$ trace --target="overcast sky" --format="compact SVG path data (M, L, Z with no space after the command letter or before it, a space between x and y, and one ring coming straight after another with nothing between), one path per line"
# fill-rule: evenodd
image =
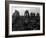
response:
M19 14L23 16L26 10L27 10L29 11L29 15L32 11L32 13L36 13L34 14L40 13L40 7L37 6L39 5L27 5L15 4L14 5L12 4L10 8L10 12L13 14L15 11L16 10L20 11L19 12Z
M35 14L40 13L40 8L35 8L37 7L31 8L33 7L29 8L23 8L19 7L21 8L13 8L12 11L14 14L15 10L18 10L20 15L24 15L25 11L28 10L30 15L31 11L33 13L37 13Z

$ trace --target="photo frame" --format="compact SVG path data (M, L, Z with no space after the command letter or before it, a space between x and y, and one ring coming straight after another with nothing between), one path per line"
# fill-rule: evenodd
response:
M45 3L41 3L41 2L23 2L23 1L7 1L5 2L5 35L6 37L37 36L37 35L45 35ZM39 21L36 22L36 23L35 23L36 19L35 20L32 20L30 21L30 13L32 13L33 16L31 17L31 19L32 19L32 17L33 17L33 19L35 18L33 16L35 15L36 18L37 18L37 13L40 16L38 17ZM15 14L17 12L18 13L19 10L19 14L18 15L20 14L20 17L18 17L18 19L20 18L21 19L16 21L13 18L13 16L18 14ZM25 22L26 17L25 16L26 14L24 12L28 12L29 11L29 18L27 18L28 19L28 22ZM33 22L35 23L35 25L32 25ZM18 27L15 26L19 25ZM17 23L14 23L14 21ZM22 21L22 19L24 20ZM15 11L18 10L18 11ZM27 10L29 10L27 11ZM31 21L33 21L31 22ZM22 22L24 22L22 23ZM37 22L39 22L37 23ZM30 23L32 23L30 24ZM30 26L28 27L28 26ZM36 26L34 27L34 26ZM35 14L34 14L35 13ZM34 14L34 15L33 15ZM23 16L24 16L24 17ZM16 17L15 18L16 18ZM24 19L23 18L24 18ZM13 20L14 20L14 21ZM29 23L30 22L30 23ZM20 24L20 25L19 25ZM22 25L23 25L23 26ZM26 26L25 25L26 25ZM22 26L22 27L21 27ZM29 28L30 27L30 28ZM16 29L17 28L17 29Z

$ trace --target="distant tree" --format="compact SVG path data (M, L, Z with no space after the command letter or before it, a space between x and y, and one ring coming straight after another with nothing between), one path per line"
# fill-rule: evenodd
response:
M40 21L40 17L39 13L37 13L36 18L37 21Z
M28 10L26 10L24 16L29 17L29 13Z
M35 13L32 13L31 11L30 16L35 16Z
M12 16L12 24L15 24L15 20L20 16L19 13L19 11L15 10L15 11Z
M13 12L13 17L16 16L16 17L21 15L19 15L19 11L18 10L15 10L14 14Z
M39 16L39 14L38 12L36 16Z
M28 27L29 19L29 14L28 10L26 10L24 15L25 15L24 21L24 25L25 29Z

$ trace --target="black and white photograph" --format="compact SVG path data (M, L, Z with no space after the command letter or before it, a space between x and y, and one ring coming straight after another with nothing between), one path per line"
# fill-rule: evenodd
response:
M23 2L19 3L21 2L17 3L9 3L8 14L9 12L8 17L9 17L8 24L8 31L9 29L8 33L10 34L7 34L12 36L13 35L24 35L33 34L31 35L36 34L36 35L39 34L43 34L44 26L43 21L44 23L43 19L44 21L43 16L44 15L43 12L44 12L43 9L44 9L43 6L44 8L43 3L36 3L38 4L34 3L25 2L21 3Z
M20 7L22 6L18 7L16 6L15 8L13 5L12 9L13 7L12 12L13 10L12 19L12 31L19 31L32 30L40 30L40 8L38 7L22 7L24 6Z

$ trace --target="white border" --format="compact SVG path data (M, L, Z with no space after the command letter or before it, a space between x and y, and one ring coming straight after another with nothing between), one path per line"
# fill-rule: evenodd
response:
M28 5L16 4L9 4L9 35L16 35L27 34L34 34L39 33L43 33L43 6L41 5ZM35 31L37 30L27 31L13 31L12 33L12 18L11 20L12 16L12 11L11 13L12 8L11 10L12 6L18 6L29 7L40 7L40 30Z

